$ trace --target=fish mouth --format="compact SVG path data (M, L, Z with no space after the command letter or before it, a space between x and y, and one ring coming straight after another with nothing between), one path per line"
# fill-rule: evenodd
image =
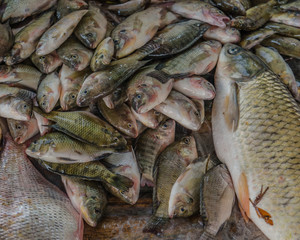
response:
M89 214L87 208L83 206L80 206L80 210L84 219L87 223L88 224L93 227L96 227L97 226L97 222L93 221L89 216Z
M143 108L145 104L144 103L140 103L142 102L138 99L139 100L133 99L131 105L135 112L139 113L139 114L143 113Z

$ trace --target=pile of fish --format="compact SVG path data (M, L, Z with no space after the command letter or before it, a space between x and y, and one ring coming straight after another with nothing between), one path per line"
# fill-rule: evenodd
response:
M100 221L108 203L107 192L132 205L138 201L141 189L153 188L153 213L142 232L161 233L170 218L191 216L200 213L204 223L204 230L199 239L214 239L222 225L229 219L236 201L246 222L250 219L270 239L300 239L300 84L299 70L300 48L300 1L274 0L145 0L113 1L55 0L2 0L0 4L0 138L2 142L0 164L0 239L69 239L83 239L83 220L94 228ZM33 160L50 172L60 175L67 195L44 179L32 165Z

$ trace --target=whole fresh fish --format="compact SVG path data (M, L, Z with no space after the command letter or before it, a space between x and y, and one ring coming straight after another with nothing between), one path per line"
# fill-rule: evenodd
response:
M235 202L235 193L233 188L233 184L229 173L227 169L223 163L209 170L204 176L201 183L200 192L200 214L205 222L204 232L202 234L200 238L201 240L214 239L216 235L220 228L226 220L228 220L231 214L233 206Z
M109 5L107 9L111 11L117 12L118 15L127 16L128 16L134 13L139 10L143 10L145 6L149 1L150 0L131 0L124 3L112 5Z
M136 120L133 114L128 106L124 103L120 106L116 108L112 109L108 108L105 103L101 98L97 102L97 106L99 111L106 120L113 126L117 129L124 134L125 134L130 137L135 138L138 136L138 132Z
M34 117L37 121L38 128L41 136L45 135L46 133L50 132L50 127L47 126L51 125L49 120L46 118L45 118L39 114L34 111L33 110Z
M244 35L239 45L246 49L250 49L269 37L275 34L277 32L271 29L262 28L245 35Z
M169 95L167 99L162 103L156 106L154 109L159 112L173 119L186 128L192 130L192 131L196 131L200 129L202 122L202 115L193 102L188 98L182 94L176 91L172 90Z
M81 19L88 11L86 10L78 10L80 11L76 11L72 12L66 16L61 19L53 25L44 33L39 41L39 42L36 49L36 54L39 56L46 55L52 52L61 46L69 37Z
M126 145L126 141L122 135L118 133L115 129L105 122L89 112L82 111L64 112L52 111L51 113L47 114L43 112L37 108L33 108L36 112L50 120L56 123L53 127L58 129L71 136L90 143L100 147L112 147L118 149L124 149Z
M133 183L130 179L121 175L116 174L107 169L100 161L96 161L84 163L79 163L67 164L47 162L41 160L37 160L40 165L50 171L63 176L79 178L84 180L104 182L108 183L118 188L123 191L128 191L128 189L132 187Z
M214 0L214 3L216 3L216 7L220 8L223 11L227 13L229 13L237 15L244 15L246 14L246 10L250 8L250 4L251 5L249 0Z
M0 30L1 34L0 45L0 61L1 63L1 58L3 58L5 53L11 48L14 42L14 37L11 29L8 23L4 24L1 24L0 22Z
M221 52L215 76L216 96L213 107L212 117L213 135L214 143L218 157L228 167L240 205L244 212L269 239L296 239L300 234L299 224L300 218L300 199L298 194L300 183L298 172L300 168L300 147L300 108L285 85L281 81L276 74L268 70L260 59L251 53L233 44L226 44Z
M75 38L70 38L62 44L57 50L57 52L59 56L63 63L72 69L76 71L81 71L87 67L88 66L93 55L93 52L89 49L82 45L80 41L79 41Z
M195 160L188 165L184 171L177 179L172 188L170 195L169 203L168 212L170 218L177 217L188 217L194 214L199 211L200 199L200 184L206 171L207 163L209 161L209 157L204 158L199 158Z
M300 101L300 96L298 93L298 89L296 80L292 70L282 57L277 51L270 48L263 47L258 45L255 49L255 53L260 57L260 59L266 63L274 73L278 75L283 83L288 86L289 89L294 96L295 96L296 100Z
M32 101L24 100L20 98L11 96L8 96L0 98L0 116L6 118L10 118L16 120L25 121L29 121L31 117L32 109Z
M154 186L153 171L156 160L161 152L169 145L173 143L175 139L175 121L170 119L161 122L156 129L148 129L140 135L137 142L135 151L136 153L136 157L142 173L141 186L145 186L146 185L150 186Z
M131 76L140 68L145 65L149 61L138 61L134 58L128 57L113 62L109 67L101 71L93 73L86 78L81 88L77 97L77 106L86 106L90 104L93 99L100 97L104 97L110 94L127 79Z
M50 11L42 15L38 18L34 20L28 25L15 35L15 41L13 46L9 54L5 59L5 63L8 65L12 65L21 62L26 59L34 52L39 39L46 30L50 27L53 22L53 17L54 11Z
M194 0L183 0L179 1L176 1L170 6L170 10L173 12L178 14L186 18L189 18L199 20L211 24L209 25L217 26L223 28L225 28L227 23L229 23L230 19L230 18L225 15L222 11L205 2Z
M90 5L88 12L87 12L79 23L74 32L76 36L86 47L91 48L93 49L97 47L100 42L104 39L106 33L107 27L107 21L105 16L100 10L100 9L94 6Z
M111 36L115 44L116 54L116 58L121 58L126 56L133 52L141 47L154 37L160 26L162 18L167 14L167 10L161 7L150 7L142 11L137 12L133 14L128 17L115 28L112 32Z
M300 28L300 13L298 12L278 12L273 14L270 20L270 21L274 22L281 23L292 26Z
M160 123L165 117L164 115L157 111L153 109L148 111L149 112L144 113L140 113L140 114L135 112L134 109L131 108L131 110L136 119L137 120L141 122L144 125L149 128L156 129Z
M92 71L98 71L103 69L110 64L111 61L114 54L114 43L111 37L107 37L98 45L91 60L90 65Z
M28 100L28 101L34 98L36 95L35 93L28 90L23 89L18 87L12 87L8 85L4 84L0 84L0 98L8 96L11 96L23 99L24 100Z
M168 209L171 190L173 185L176 181L179 176L184 172L186 168L193 160L197 158L197 153L195 141L192 136L187 136L176 142L170 145L162 152L157 160L157 163L155 167L154 174L155 183L153 194L153 215L143 230L143 232L148 232L157 233L161 231L161 227L167 222L169 218Z
M67 194L71 201L73 206L77 211L83 218L87 224L95 228L103 215L104 210L107 204L107 198L106 193L103 188L100 184L95 182L82 180L80 179L62 176L61 178L66 190Z
M35 53L32 54L30 60L31 58L32 63L43 73L48 74L54 71L60 66L62 65L62 61L59 57L56 51L55 51L43 56L39 56Z
M295 38L300 39L300 29L299 27L295 27L288 25L280 23L269 22L263 27L265 28L274 30L277 34L289 37L291 37Z
M138 113L145 113L152 109L159 104L166 100L173 86L173 79L164 79L165 81L161 80L161 81L153 77L147 75L152 72L153 72L156 65L150 65L139 72L129 81L127 89L127 96L132 108Z
M0 159L0 176L1 180L0 193L0 220L1 228L0 233L2 239L10 240L33 239L54 239L65 240L70 239L79 240L83 238L83 223L81 218L72 205L70 201L64 193L55 186L48 182L34 167L25 154L25 146L14 143L10 136L6 135L5 146Z
M1 65L0 68L0 83L16 83L23 86L30 88L34 90L37 90L38 84L42 73L40 72L35 68L28 65L18 64L16 65L11 66Z
M139 197L140 189L140 173L134 152L133 150L125 153L117 154L113 154L103 160L108 164L115 166L110 170L115 173L131 179L133 183L132 187L130 187L128 191L122 191L119 187L115 187L110 184L105 184L105 188L112 194L127 203L132 205L136 203Z
M204 78L202 77L189 77L191 78L186 78L175 80L173 88L176 90L191 98L197 99L210 100L214 98L215 96L215 89L213 85Z
M29 121L22 121L11 119L7 119L7 124L9 128L10 133L13 139L16 143L21 144L23 143L34 136L39 133L39 129L37 124L37 120L36 119L32 117Z
M90 70L89 69L85 69L81 71L77 72L71 69L67 66L63 65L60 71L59 75L61 84L60 105L62 109L66 111L73 108L77 106L76 101L78 93L83 83L85 78L90 74Z
M268 47L272 47L274 48L281 54L299 59L300 59L300 40L294 38L286 37L275 34L269 38L265 39L261 44L264 46Z
M26 18L32 15L40 13L50 8L56 4L56 0L28 0L24 1L20 0L7 0L3 6L5 9L2 18L2 22L4 22L9 19L10 19L10 23L20 22L24 20Z
M300 1L298 0L291 2L280 6L281 9L285 11L300 11Z
M215 66L217 62L219 53L222 46L220 42L212 40L198 43L183 53L168 60L156 66L155 69L158 71L147 74L154 77L157 77L158 79L173 78L182 78L194 75L203 75L211 71Z
M61 90L61 85L59 77L57 73L53 72L42 79L39 85L37 92L37 99L39 106L43 111L47 113L51 112L57 103L58 102Z
M70 13L74 11L86 9L88 8L88 4L83 0L59 0L57 1L57 5L56 14L58 19L60 19L64 17Z
M103 100L108 108L113 109L117 107L122 105L122 104L128 100L128 99L125 87L124 85L121 85L115 89L112 93L103 98Z
M240 41L241 37L240 31L236 29L228 26L226 28L222 28L215 26L210 26L210 28L204 33L203 38L207 40L216 40L224 44L227 43L236 43Z

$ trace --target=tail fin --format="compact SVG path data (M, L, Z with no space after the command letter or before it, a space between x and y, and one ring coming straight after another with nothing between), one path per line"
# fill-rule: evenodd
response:
M133 185L134 184L132 180L127 177L117 174L115 176L108 181L108 183L115 187L121 191L128 191Z
M214 240L215 239L215 235L211 233L210 233L205 229L203 233L201 235L199 240Z
M169 220L168 218L164 218L160 217L152 216L143 230L144 233L150 232L149 233L157 234L162 232L162 228Z

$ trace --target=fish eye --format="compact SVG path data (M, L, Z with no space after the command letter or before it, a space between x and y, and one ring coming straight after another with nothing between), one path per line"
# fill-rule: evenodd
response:
M23 107L25 110L27 108L27 104L24 104Z
M141 83L141 87L146 87L147 86L144 82L142 85Z
M190 139L188 138L184 138L184 142L185 144L189 144L190 143Z
M86 90L82 93L87 94L89 92Z
M198 111L196 111L193 113L197 116L199 116L200 115Z
M125 33L126 31L126 29L122 29L121 31L120 29L120 33Z
M71 98L74 99L75 99L76 96L75 95L71 95Z
M72 60L73 59L77 59L78 56L75 54L73 55L71 55Z
M36 139L33 143L33 144L37 144L38 143Z
M163 125L163 128L167 128L168 126L167 122L166 124L165 122Z
M45 106L47 104L44 102L43 101L42 106Z
M94 35L91 33L86 34L87 37L92 37Z
M118 140L118 138L116 137L112 140L115 142L119 141Z
M141 97L141 94L139 94L135 97L138 99L141 99L142 95Z
M22 128L21 125L17 125L16 127L17 129L21 129Z
M159 115L161 113L157 111L154 111L155 116L156 115Z
M119 44L119 41L115 39L114 41L113 39L114 44L117 45Z
M44 56L42 56L38 58L42 61L44 61L46 57Z
M182 206L180 209L181 212L184 212L185 210Z
M104 56L105 55L101 54L100 53L99 58L103 58Z
M128 127L131 128L132 126L132 124L130 123L128 123Z
M96 210L94 210L96 214L101 214L101 210L97 208L94 209Z
M240 50L240 48L238 47L232 47L234 48L229 48L227 52L231 55L236 55Z

